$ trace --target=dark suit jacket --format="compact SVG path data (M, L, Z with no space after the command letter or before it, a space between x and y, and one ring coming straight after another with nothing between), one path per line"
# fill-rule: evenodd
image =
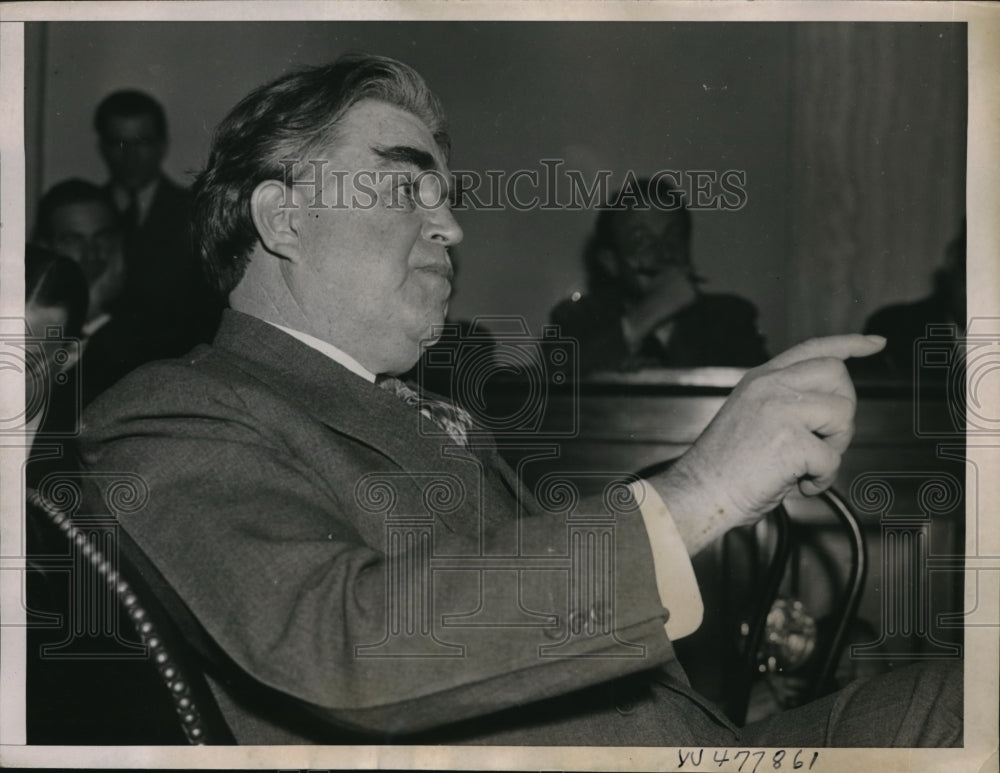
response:
M757 310L749 301L734 295L718 294L700 294L696 301L673 317L675 327L665 348L651 334L635 355L629 354L621 328L622 308L618 298L609 293L563 301L552 312L551 321L561 327L562 335L578 340L581 374L597 370L626 371L649 367L693 367L716 366L753 367L769 359L761 336L756 325Z
M887 306L873 313L864 326L864 333L884 336L887 340L886 347L877 355L852 361L853 372L868 375L884 375L906 380L914 379L914 368L918 342L929 339L929 326L934 325L943 330L949 325L954 326L954 317L945 300L937 295L932 295L918 301ZM923 379L940 379L949 374L948 368L925 368L921 375ZM954 327L951 333L934 337L933 347L954 343L955 335L962 332Z
M196 256L192 239L192 194L163 176L160 180L148 213L136 233L126 238L126 281L119 315L130 316L129 324L140 327L147 356L142 361L181 355L197 344L210 342L217 326L222 303L209 288Z
M145 362L180 356L198 344L210 342L218 325L223 303L209 287L194 252L191 232L192 197L189 191L162 177L146 217L136 233L127 236L125 247L126 276L123 291L111 310L112 319L95 333L87 343L81 367L84 405L132 370Z
M120 517L121 523L157 566L217 644L252 682L293 700L299 711L282 701L253 699L222 677L215 682L224 712L240 742L438 740L519 743L719 743L720 724L685 685L662 626L667 616L657 595L647 535L634 501L623 502L604 556L615 564L613 574L598 573L598 585L614 577L614 609L602 607L599 587L578 583L573 594L568 583L568 529L565 514L544 511L488 443L474 454L417 432L417 413L394 397L263 321L228 311L213 346L200 347L182 360L154 363L137 370L96 401L86 413L82 449L85 466L92 471L126 471L139 474L150 490L144 506ZM408 596L417 619L397 616L387 591L421 564L421 549L434 555L433 593ZM481 624L500 608L558 616L551 627L492 624L467 627L445 617L482 611ZM575 658L544 650L584 623L608 634L576 640ZM556 561L550 570L533 570L511 561L518 552ZM428 542L391 541L397 527L431 535ZM418 619L429 620L424 636L389 636L390 625L404 633ZM604 512L603 504L583 501L575 513ZM84 505L100 511L100 492L90 491ZM507 571L480 571L486 555ZM638 645L621 658L621 642ZM424 619L421 604L432 606Z
M140 365L155 359L176 356L177 343L163 343L163 338L169 338L169 332L158 333L156 329L163 323L139 312L135 305L122 302L116 305L111 314L111 319L91 335L87 341L79 368L82 388L82 406L86 405L125 375Z

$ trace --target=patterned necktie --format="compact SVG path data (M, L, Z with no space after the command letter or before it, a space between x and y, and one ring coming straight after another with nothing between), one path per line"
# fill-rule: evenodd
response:
M391 376L380 376L377 380L377 386L391 393L408 405L418 410L420 414L445 431L456 444L464 448L468 448L468 433L476 427L472 417L466 410L455 404L445 400L428 398L422 395L399 379Z

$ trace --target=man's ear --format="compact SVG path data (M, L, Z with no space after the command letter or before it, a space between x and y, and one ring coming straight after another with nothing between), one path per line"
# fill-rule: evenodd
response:
M299 241L299 223L300 211L292 190L277 180L265 180L258 184L251 197L251 215L261 242L268 252L296 263L301 257L301 249Z
M619 266L617 257L614 251L606 247L597 249L596 255L598 262L609 276L613 278L618 278L619 274Z

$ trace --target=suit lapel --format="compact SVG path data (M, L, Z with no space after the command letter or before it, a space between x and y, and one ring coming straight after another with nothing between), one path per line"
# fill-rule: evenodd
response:
M299 405L318 420L337 432L351 437L375 449L407 470L424 470L432 458L451 468L455 458L475 459L472 454L456 447L443 436L420 434L419 413L396 397L348 370L319 352L262 320L227 309L214 342L217 349L239 359L234 363L248 374ZM447 460L441 451L447 447Z

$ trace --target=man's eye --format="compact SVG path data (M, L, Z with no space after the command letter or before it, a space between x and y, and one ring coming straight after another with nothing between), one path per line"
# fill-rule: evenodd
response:
M414 201L414 197L416 193L416 186L412 180L407 180L399 184L396 188L396 193L395 198L397 203L401 205L408 206L412 205Z

